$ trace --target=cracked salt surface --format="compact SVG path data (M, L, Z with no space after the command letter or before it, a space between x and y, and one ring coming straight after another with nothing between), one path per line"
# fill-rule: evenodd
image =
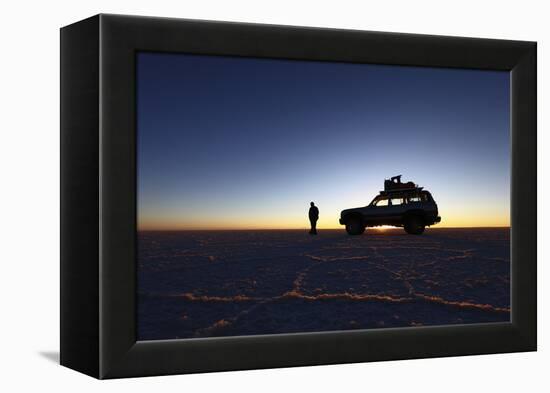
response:
M138 338L145 340L284 333L472 323L505 322L510 320L510 260L508 228L460 229L430 228L421 236L407 235L400 229L382 231L368 230L364 236L350 237L342 230L321 230L316 238L303 231L215 231L143 232L139 233L138 280Z

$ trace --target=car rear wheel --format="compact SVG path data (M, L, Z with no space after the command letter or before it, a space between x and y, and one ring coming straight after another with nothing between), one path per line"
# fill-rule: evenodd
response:
M346 222L346 230L349 235L360 235L364 233L365 229L365 227L359 217L350 217Z
M410 234L415 235L419 235L423 233L425 229L425 225L424 221L421 217L417 216L412 216L408 218L407 218L405 222L404 228L407 233Z

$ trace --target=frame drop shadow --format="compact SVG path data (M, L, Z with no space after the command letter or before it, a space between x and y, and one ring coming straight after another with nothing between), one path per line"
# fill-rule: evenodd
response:
M60 362L60 355L59 351L39 351L38 354L42 357L48 360L57 364L61 363Z

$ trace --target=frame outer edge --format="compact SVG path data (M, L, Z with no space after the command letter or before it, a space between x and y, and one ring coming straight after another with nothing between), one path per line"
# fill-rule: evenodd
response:
M534 43L524 42L321 29L153 18L101 15L101 63L102 201L101 222L102 250L100 292L101 378L105 378L341 363L527 351L536 348L536 291L532 286L536 273L536 251L524 250L536 244L536 212L536 205L510 213L522 229L516 239L523 247L512 256L524 260L522 264L512 264L512 278L519 277L518 285L513 288L512 301L518 312L510 323L413 328L352 332L336 332L221 338L201 341L191 340L136 342L135 311L135 242L135 220L135 81L130 69L136 49L194 53L339 61L512 70L513 82L518 89L513 91L512 139L518 140L514 178L522 170L534 169L533 173L514 181L512 205L517 200L518 184L536 191L536 158L526 159L536 151L536 78L533 74L536 67L529 55ZM519 138L515 130L528 129L526 139ZM522 228L535 237L529 241ZM287 38L299 38L299 43Z

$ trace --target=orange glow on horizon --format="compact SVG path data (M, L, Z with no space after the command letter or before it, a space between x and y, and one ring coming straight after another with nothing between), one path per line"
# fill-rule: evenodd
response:
M283 230L287 229L292 230L304 230L309 229L309 222L302 217L291 220L275 219L272 221L259 222L254 220L236 220L232 222L225 220L221 220L217 222L206 221L200 222L195 222L175 219L169 220L149 220L138 223L138 230L143 231L166 230ZM431 228L474 228L497 227L510 227L510 221L509 217L459 217L449 216L448 220L443 216L441 222L430 227ZM317 229L343 229L344 226L338 224L338 220L320 219L317 225ZM394 228L393 226L380 226L369 228L369 230L385 231Z
M277 208L272 208L267 212L259 210L254 206L246 210L226 212L222 207L215 211L204 209L205 213L201 213L202 209L183 211L171 211L159 209L151 214L138 215L138 230L142 231L149 230L268 230L294 229L301 230L309 229L309 222L307 216L307 207L293 205L285 208L285 214L277 214ZM444 208L439 204L439 214L443 220L439 223L430 227L434 228L510 227L510 217L509 208L507 203L497 205L485 204L467 204L446 203ZM344 229L338 222L341 209L339 205L326 203L320 206L320 218L317 224L317 229ZM373 227L374 230L382 231L394 227L389 226ZM349 202L349 206L361 206Z

